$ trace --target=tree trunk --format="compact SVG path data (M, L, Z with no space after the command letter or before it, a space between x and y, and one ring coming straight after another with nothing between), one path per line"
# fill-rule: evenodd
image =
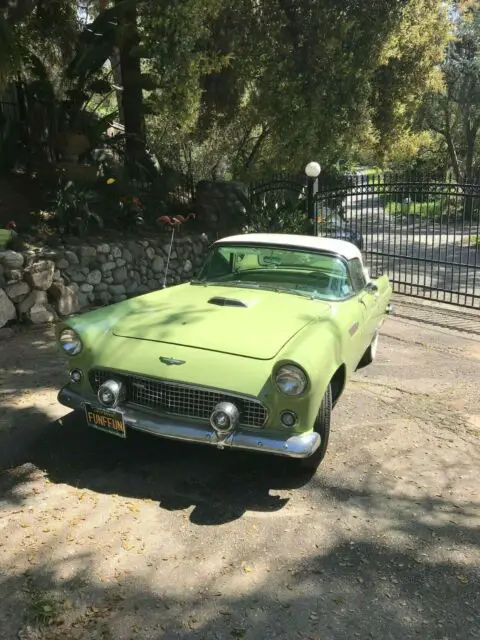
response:
M122 83L122 77L120 65L120 55L118 47L115 47L113 52L109 59L111 65L113 82L118 88L116 90L116 94L118 113L118 119L121 124L124 124L122 98L122 91L121 87ZM111 0L99 0L99 4L100 12L106 11L111 3Z
M460 183L461 177L461 173L459 165L458 158L452 134L450 117L449 108L448 104L444 106L445 122L445 138L452 166L456 180Z
M466 145L465 164L465 181L468 183L472 182L473 178L473 167L477 134L478 130L475 125L471 126L468 124L465 128ZM472 194L465 195L465 220L469 222L472 221L474 212L474 198Z
M122 83L123 88L122 95L122 103L126 141L126 152L125 163L128 174L132 178L142 178L143 173L142 169L147 161L145 125L143 110L143 94L141 86L141 75L140 58L136 55L132 55L132 49L139 45L139 37L137 25L137 11L135 6L124 13L124 20L121 26L121 36L119 44L119 52Z
M477 128L469 126L465 128L466 145L465 164L465 178L467 182L471 181L473 174L473 166L474 162L476 141L477 133Z

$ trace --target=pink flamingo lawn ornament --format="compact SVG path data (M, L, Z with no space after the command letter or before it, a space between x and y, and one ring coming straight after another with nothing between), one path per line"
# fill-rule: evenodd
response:
M168 272L170 259L173 245L174 237L176 229L187 222L190 218L194 218L196 217L194 213L189 213L186 217L179 215L171 217L166 215L161 217L157 218L157 221L162 222L172 228L172 232L170 242L167 259L167 263L165 268L162 288L166 288L166 283Z

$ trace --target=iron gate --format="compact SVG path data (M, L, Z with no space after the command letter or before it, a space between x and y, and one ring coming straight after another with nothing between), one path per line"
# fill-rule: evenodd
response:
M386 173L369 176L353 174L348 186L336 187L320 186L314 201L316 213L320 221L334 213L344 226L352 229L363 237L363 252L365 261L373 277L386 272L391 279L395 292L472 308L480 308L480 180L467 183L447 182L415 175L402 175ZM322 235L322 224L318 233Z
M299 232L305 225L307 214L307 204L306 195L307 189L306 178L305 174L291 174L282 172L271 177L250 183L248 191L251 208L248 225L251 230L269 232Z

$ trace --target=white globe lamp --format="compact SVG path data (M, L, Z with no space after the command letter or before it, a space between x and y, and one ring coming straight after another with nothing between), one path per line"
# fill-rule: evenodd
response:
M318 178L321 172L321 167L319 163L314 161L312 161L307 164L305 168L305 173L308 177L313 179Z

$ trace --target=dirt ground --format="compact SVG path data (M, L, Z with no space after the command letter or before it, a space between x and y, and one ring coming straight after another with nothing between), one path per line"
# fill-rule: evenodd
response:
M299 478L287 461L167 442L136 433L124 441L88 429L56 402L56 392L64 379L66 368L54 349L51 329L23 333L0 345L0 585L0 636L3 640L66 639L225 639L267 640L271 638L315 640L373 639L471 640L480 638L480 317L439 315L429 308L417 313L399 305L399 313L386 322L376 363L356 373L335 411L330 448L324 463L313 478Z

